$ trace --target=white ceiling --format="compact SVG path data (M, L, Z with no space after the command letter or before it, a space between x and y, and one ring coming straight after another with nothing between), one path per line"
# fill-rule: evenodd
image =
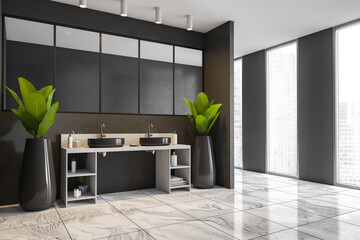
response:
M238 57L282 43L306 35L356 19L360 17L360 0L180 0L128 0L128 16L132 18L141 19L147 21L154 21L154 7L162 7L162 17L163 24L181 28L186 28L186 15L192 14L194 19L194 31L202 32L204 33L230 20L234 21L235 25L235 49L234 56ZM88 0L88 8L115 14L119 14L120 8L120 0ZM78 5L78 0L52 0L54 1L74 5Z

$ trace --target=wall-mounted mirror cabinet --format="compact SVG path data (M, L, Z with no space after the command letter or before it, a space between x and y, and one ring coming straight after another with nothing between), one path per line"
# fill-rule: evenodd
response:
M121 37L104 34L102 34L102 42L101 85L101 111L105 113L130 113L134 114L138 113L138 61L138 50L139 40Z
M66 112L99 112L99 80L100 58L99 33L63 27L57 26L56 29L56 76L55 80L56 88L56 100L60 102L59 107L59 111Z
M66 27L58 26L13 18L5 17L4 36L4 79L3 83L4 101L3 109L7 110L18 107L11 95L4 90L6 85L20 94L17 78L21 76L26 78L39 88L52 84L56 88L55 100L60 102L59 112L141 114L178 115L184 115L188 108L183 100L183 96L193 101L198 93L203 90L202 57L202 51L170 45L112 35Z
M33 83L36 88L40 88L47 85L53 84L53 58L54 54L53 47L54 42L53 37L54 26L52 25L29 21L9 17L5 17L4 32L4 50L3 54L4 60L4 78L3 85L12 89L20 95L20 91L18 81L18 77L24 77ZM4 109L17 108L17 104L9 92L3 87L4 99Z
M173 46L145 41L140 41L140 113L145 114L173 114Z
M175 105L175 109L174 113L177 115L183 115L187 112L189 112L188 107L183 98L186 98L193 102L196 98L198 93L202 91L203 87L203 71L202 67L203 61L202 51L187 48L179 47L175 47L175 88L174 95Z

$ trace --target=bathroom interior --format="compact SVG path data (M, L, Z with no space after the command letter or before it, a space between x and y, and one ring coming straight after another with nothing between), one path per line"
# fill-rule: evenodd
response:
M360 3L354 0L287 1L283 0L258 1L234 0L225 1L105 0L2 0L0 4L1 17L0 114L0 239L302 239L360 239L360 157L357 153L358 146L360 101L357 96L357 54L360 50L356 43L360 38Z

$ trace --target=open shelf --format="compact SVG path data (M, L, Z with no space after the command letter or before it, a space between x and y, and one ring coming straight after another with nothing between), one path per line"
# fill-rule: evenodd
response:
M175 167L170 167L170 169L177 169L190 168L190 166L186 165L178 165Z
M80 169L78 170L74 173L73 173L70 171L68 171L68 177L73 177L88 176L94 176L97 174L94 172L89 171L91 170L84 169Z
M76 201L90 199L94 199L97 197L93 194L90 193L92 192L87 192L83 194L79 197L73 197L73 191L69 191L68 193L68 197L67 201Z

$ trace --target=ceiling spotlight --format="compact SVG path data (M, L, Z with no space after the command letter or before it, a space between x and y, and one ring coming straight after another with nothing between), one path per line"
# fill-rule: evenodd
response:
M87 0L79 0L79 7L82 8L87 8Z
M192 15L187 15L187 29L188 31L192 31L193 29L193 19Z
M121 2L121 11L120 15L123 17L126 17L127 15L127 0L120 0Z
M155 23L157 24L161 24L162 22L162 15L160 7L156 7L155 10Z

